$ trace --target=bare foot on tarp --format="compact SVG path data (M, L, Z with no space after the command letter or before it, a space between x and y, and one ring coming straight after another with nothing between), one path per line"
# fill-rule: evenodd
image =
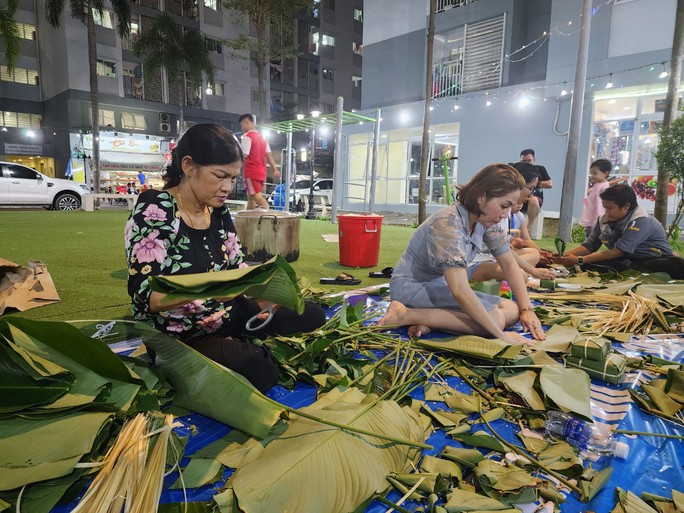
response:
M403 326L407 324L407 320L409 316L409 312L406 306L397 301L392 301L389 305L386 313L377 323L378 326Z
M428 326L421 324L413 325L408 328L407 333L410 338L419 338L424 335L426 335L432 331Z

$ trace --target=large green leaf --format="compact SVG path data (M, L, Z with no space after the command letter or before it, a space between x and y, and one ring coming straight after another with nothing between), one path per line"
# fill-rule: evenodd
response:
M490 360L496 360L501 357L505 352L507 358L512 358L516 356L524 346L522 344L513 346L507 344L501 339L490 339L473 335L464 335L464 336L434 339L420 340L413 341L417 345L435 351L451 352L468 356ZM515 354L509 354L508 349L516 349Z
M558 407L563 411L572 413L577 416L590 421L592 420L590 401L590 379L587 373L579 369L571 369L559 367L543 367L540 373L540 385L547 399L550 399Z
M12 317L0 322L0 333L25 351L66 369L76 378L68 393L44 407L45 411L55 411L88 404L97 399L124 410L129 408L140 389L141 381L134 378L124 363L101 341L88 338L71 325L61 322L46 322Z
M384 477L392 472L402 473L409 469L409 461L415 461L419 455L416 449L370 436L356 434L322 425L297 416L285 434L268 444L257 460L247 463L236 471L231 484L237 497L241 511L248 513L283 511L302 513L345 513L351 511L371 495L388 487ZM383 434L388 434L417 442L424 440L425 432L420 418L409 408L401 408L395 401L379 401L373 396L367 396L355 388L344 391L334 390L303 411L326 419Z
M174 296L202 299L209 298L222 298L229 299L245 294L254 297L269 300L302 314L304 307L304 303L297 284L297 279L293 269L282 256L277 256L261 265L217 272L149 277L150 289Z
M203 355L187 345L148 326L138 324L139 332L146 346L155 351L156 355L155 363L176 391L174 403L178 406L189 409L259 438L265 438L284 412L282 406L261 394L247 379L231 370L226 368ZM223 399L216 400L218 391Z
M501 511L508 510L509 506L496 500L477 493L459 489L454 489L448 501L444 506L447 512L451 513L455 513L475 511Z
M104 377L121 381L128 381L132 378L127 368L121 360L106 344L99 340L86 337L76 328L67 323L61 322L37 321L16 317L9 317L0 321L0 332L10 339L19 333L14 327L25 334L58 351L66 357ZM54 362L53 354L49 354L49 359ZM13 341L18 344L17 340Z
M571 326L557 325L553 325L546 333L546 340L536 343L533 349L554 353L567 352L568 347L579 334L579 331L575 328Z
M31 483L66 475L72 471L75 465L85 454L89 453L98 434L111 420L114 414L108 413L76 413L71 415L53 419L32 419L20 418L0 419L0 490L9 490Z
M16 346L10 343L5 344L0 341L0 413L15 412L31 407L52 402L65 394L73 383L73 377L63 368L57 375L48 375L40 374L19 355L15 351Z
M535 410L546 410L542 399L534 388L534 384L537 377L537 373L530 370L507 376L502 374L498 375L498 381L502 383L508 390L515 393L521 397L529 407Z

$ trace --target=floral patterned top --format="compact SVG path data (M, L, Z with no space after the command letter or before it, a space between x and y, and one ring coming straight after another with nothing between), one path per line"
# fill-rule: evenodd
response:
M209 229L192 229L182 220L175 198L168 192L151 189L141 193L125 227L125 249L128 267L128 292L132 299L134 319L147 322L159 330L182 340L187 340L198 335L214 333L219 330L229 315L230 305L214 300L195 300L170 310L154 313L150 311L149 276L200 273L231 269L243 266L243 256L231 215L226 206L212 210Z

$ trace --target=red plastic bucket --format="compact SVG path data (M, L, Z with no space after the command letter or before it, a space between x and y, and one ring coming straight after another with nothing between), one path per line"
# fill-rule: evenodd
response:
M339 253L341 265L352 267L369 267L376 266L378 262L382 222L383 216L377 215L344 214L338 216L339 238Z

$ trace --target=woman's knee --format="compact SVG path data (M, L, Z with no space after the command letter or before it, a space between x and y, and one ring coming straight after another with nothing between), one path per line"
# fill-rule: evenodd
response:
M504 327L508 327L513 325L518 322L519 318L519 311L517 303L507 299L503 299L498 306L503 316L505 324Z

